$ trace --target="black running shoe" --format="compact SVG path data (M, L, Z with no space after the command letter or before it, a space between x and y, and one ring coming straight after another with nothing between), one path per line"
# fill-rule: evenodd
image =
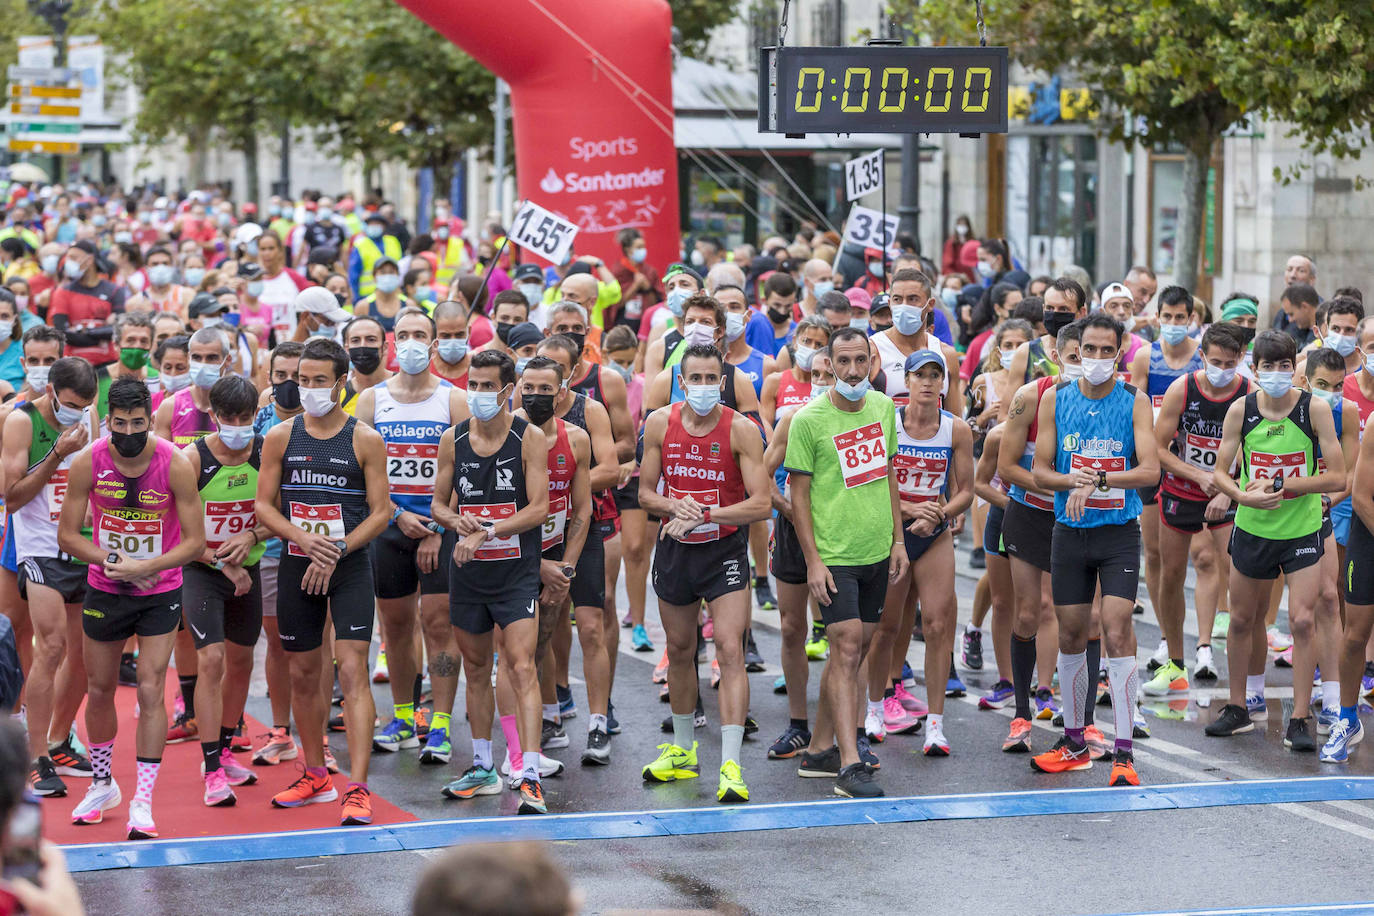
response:
M870 770L862 763L857 763L844 768L837 776L834 785L834 793L839 796L851 798L874 798L883 797L883 791L876 783Z
M1310 719L1306 717L1292 717L1289 721L1285 737L1283 741L1284 746L1295 752L1314 752L1317 748L1309 727Z
M1209 736L1216 737L1229 737L1234 735L1252 731L1254 726L1245 708L1234 704L1225 704L1216 719L1204 728L1204 733Z
M985 569L986 565L985 552L983 548L974 548L970 551L969 564L972 569Z
M542 720L540 747L544 749L557 749L569 747L570 741L561 724L550 720Z
M962 645L962 659L965 666L972 670L981 670L983 666L983 652L981 643L982 631L978 629L966 628L963 634Z
M869 740L866 734L857 738L857 748L859 757L861 762L872 771L878 770L881 765L878 757L872 750Z
M699 695L696 708L694 712L694 728L701 728L707 726L707 720L703 704ZM662 720L661 725L661 732L669 734L673 733L673 718L671 714Z
M769 759L790 759L809 746L811 739L811 734L808 729L789 726L770 747L767 754Z
M58 776L70 776L82 778L92 778L93 770L89 759L74 750L70 734L59 746L49 749L48 755Z
M610 735L617 735L621 733L621 727L619 722L614 713L614 706L612 702L608 701L607 714L607 730Z
M67 793L67 786L57 773L55 766L49 757L44 756L37 759L29 775L29 789L35 795L43 797L65 797Z
M761 729L757 721L752 715L747 713L744 723L744 735L746 739L751 738Z
M754 578L754 590L755 602L760 610L773 610L777 609L777 603L766 576Z
M137 663L135 655L127 653L121 656L118 677L118 685L123 686L137 686L138 682L137 675Z
M765 662L758 650L751 629L746 629L745 635L744 652L745 667L747 672L760 672L765 670Z
M588 732L586 747L581 757L582 765L607 765L610 761L610 737L607 732L597 728Z
M839 750L837 746L832 747L818 754L812 754L804 750L800 752L800 760L797 772L799 777L822 778L834 778L839 776L841 759ZM863 765L858 763L859 768L864 769Z

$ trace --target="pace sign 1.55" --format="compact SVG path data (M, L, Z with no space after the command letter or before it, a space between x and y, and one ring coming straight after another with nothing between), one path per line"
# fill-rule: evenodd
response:
M786 47L761 49L759 130L789 134L824 133L994 133L1007 132L1008 55L1006 47L929 48L890 46L845 47Z

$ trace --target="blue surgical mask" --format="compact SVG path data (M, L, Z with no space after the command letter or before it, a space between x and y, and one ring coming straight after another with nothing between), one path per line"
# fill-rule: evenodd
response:
M437 342L437 351L442 361L451 364L455 364L461 361L468 353L469 345L468 339L442 339Z
M433 288L428 285L421 285L416 287L415 294L416 298L422 300L433 300L434 296Z
M696 386L686 386L686 401L693 411L700 416L705 416L720 403L721 391L719 385L698 385Z
M813 291L815 299L819 299L828 293L834 291L834 282L827 280L825 281L816 281L813 285Z
M811 390L811 399L813 400L827 396L830 391L832 390L833 386L817 385L813 384Z
M256 257L258 254L258 244L256 240L245 243L244 248L245 254L250 257Z
M804 371L810 371L815 356L818 351L813 348L798 345L795 349L794 360L796 366Z
M1188 335L1188 327L1181 325L1164 324L1160 326L1160 340L1170 345L1176 345L1185 340Z
M400 287L401 277L397 274L382 274L375 277L376 288L379 292L388 293L394 292Z
M849 322L849 326L866 332L869 327L869 320L866 318L851 318Z
M976 270L979 276L986 279L989 279L995 276L996 271L991 265L983 261L979 261L976 266Z
M369 223L365 229L366 235L372 239L377 239L382 237L386 227L376 223Z
M868 378L864 377L857 385L851 385L840 378L836 378L834 389L849 401L854 402L862 400L871 386Z
M326 221L331 219L333 215L333 209L326 207L320 207L317 214L319 220L324 220Z
M884 267L882 262L875 262L869 262L868 269L870 274L875 277L881 279L884 274Z
M53 401L55 418L60 426L65 427L69 427L80 421L84 413L82 409L73 408L62 404L54 397Z
M220 441L231 450L237 450L247 447L253 440L254 434L252 425L242 426L233 426L221 424L218 430Z
M1324 401L1334 409L1343 395L1339 392L1313 388L1310 393L1315 397L1319 398Z
M632 382L634 374L633 368L622 365L613 361L608 364L628 385Z
M732 342L737 339L744 333L745 327L745 315L738 313L727 313L726 318L726 340Z
M131 232L125 231L115 232L114 238L115 244L132 244L133 240L133 236Z
M892 306L893 323L898 333L909 336L918 333L924 325L925 321L924 314L925 310L920 307L905 305Z
M64 265L64 272L67 278L71 280L76 280L81 278L84 272L84 268L80 262L73 260L67 260Z
M1356 349L1357 343L1356 336L1337 333L1330 333L1326 339L1326 344L1336 351L1343 357L1349 356Z
M406 340L397 345L396 350L397 363L401 371L409 375L417 375L425 372L430 364L429 346L416 340Z
M148 268L149 278L153 286L162 287L171 284L175 278L175 273L174 268L170 265L159 264Z
M310 331L310 336L315 337L329 338L332 339L336 336L336 327L331 324L322 324L322 325Z
M667 292L666 304L671 314L676 318L681 318L684 313L684 309L685 303L691 294L689 291L680 287L675 287Z
M253 298L257 298L261 296L265 287L264 281L258 280L251 281L246 284L245 290L248 295Z
M164 372L159 375L159 380L167 393L174 393L190 386L191 382L191 376L189 372L177 375L170 374Z
M946 307L952 310L956 308L958 304L958 294L955 290L948 288L943 288L940 293L941 301Z
M183 278L185 283L190 286L197 287L204 281L206 274L206 269L202 268L186 268L183 272Z
M1217 388L1227 388L1233 381L1237 372L1236 368L1221 368L1207 362L1204 366L1205 374L1209 384Z
M41 259L41 268L44 273L51 274L56 272L60 259L60 255L44 255Z
M530 307L533 308L539 304L542 300L544 288L542 284L538 283L521 283L518 288L520 292L525 298Z
M1281 398L1291 389L1294 372L1290 371L1259 371L1256 376L1259 387L1273 398Z
M221 366L213 364L190 362L190 373L193 384L200 388L209 389L221 378Z
M498 392L479 392L468 390L466 394L468 408L472 415L479 420L484 421L490 420L500 412L503 403Z
M516 360L516 368L517 374L522 374L529 362L531 361L532 357L522 357Z
M999 360L1003 369L1009 369L1014 361L1016 350L1001 350L999 353Z
M630 260L634 263L639 264L645 261L647 254L647 248L640 248L633 251L630 255Z

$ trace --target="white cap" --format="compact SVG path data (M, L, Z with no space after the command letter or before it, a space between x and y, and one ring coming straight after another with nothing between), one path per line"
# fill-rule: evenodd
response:
M248 222L242 224L234 231L233 242L235 246L245 245L259 238L263 233L263 229L258 223Z
M297 311L310 312L334 324L343 324L354 316L340 306L334 294L322 287L316 286L307 288L298 293L294 305Z
M1110 284L1104 288L1100 297L1100 301L1104 307L1109 301L1119 298L1125 298L1133 307L1134 303L1134 294L1122 283L1116 282Z
M169 204L168 198L164 196L156 199L154 203L154 209L164 210L168 208Z

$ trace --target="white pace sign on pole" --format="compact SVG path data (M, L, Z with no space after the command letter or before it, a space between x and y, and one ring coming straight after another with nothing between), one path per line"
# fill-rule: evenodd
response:
M898 253L895 241L899 219L896 214L888 214L854 204L845 225L843 240L863 248L882 248L892 257Z
M556 264L561 264L567 257L579 228L575 225L527 200L518 210L510 228L509 237L512 242Z
M866 155L847 161L844 166L847 194L847 199L852 202L865 195L879 189L884 183L884 154L881 149Z

